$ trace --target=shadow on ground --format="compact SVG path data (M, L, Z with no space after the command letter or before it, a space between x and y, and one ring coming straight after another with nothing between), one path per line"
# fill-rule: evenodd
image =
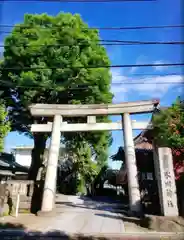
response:
M122 212L126 214L126 213L128 209L128 205L126 204L121 204L123 203L117 200L116 202L114 199L110 199L105 197L95 197L91 198L87 197L82 197L82 196L78 199L85 201L82 203L73 203L69 201L68 202L60 201L56 201L56 205L57 205L59 209L60 205L61 207L65 206L69 207L80 208L89 209L106 211L113 212Z
M51 231L47 232L33 231L27 231L24 225L8 223L2 224L4 223L0 223L0 239L3 240L7 239L26 240L28 239L33 240L39 239L48 240L54 239L77 240L108 240L112 239L114 240L126 239L128 238L116 237L108 236L110 237L94 236L87 236L80 234L76 234L70 235L62 231Z
M8 239L15 240L35 240L39 239L44 240L50 240L55 239L60 240L58 239L73 240L123 240L128 239L135 240L139 239L140 240L157 240L162 239L160 235L156 236L144 235L137 236L137 234L133 236L131 232L129 235L114 236L110 235L108 237L104 236L90 236L88 233L88 236L80 234L76 234L70 235L62 231L51 231L47 232L33 231L27 231L24 225L8 223L2 224L4 223L0 223L0 239L3 240ZM183 240L183 236L175 236L173 239L173 235L172 237L163 237L164 239L173 240Z
M0 223L0 227L1 231L3 229L25 229L24 225L17 223L18 224L8 223Z
M107 204L100 205L99 203L99 205L87 203L81 204L76 204L69 202L59 202L55 203L61 206L64 206L78 208L89 209L105 211L114 212L122 212L126 214L126 211L129 209L126 207L121 208L119 207L111 206ZM59 206L58 207L59 209Z
M2 240L8 239L25 240L29 239L32 240L41 239L45 240L58 239L75 240L73 239L87 240L91 240L95 239L104 240L110 239L111 238L100 237L86 236L78 234L70 236L64 232L60 231L52 231L44 233L39 231L28 231L21 225L14 225L9 223L5 224L0 223L0 239Z

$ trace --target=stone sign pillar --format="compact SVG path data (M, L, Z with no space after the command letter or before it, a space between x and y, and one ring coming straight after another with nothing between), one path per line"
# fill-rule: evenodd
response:
M158 184L159 196L161 209L161 213L165 216L178 216L178 209L177 200L176 189L174 172L173 165L173 160L172 153L170 148L162 147L164 148L155 148L154 151L154 161L155 167L156 177Z
M60 143L60 134L61 136L60 128L62 117L59 115L55 115L52 127L51 142L50 144L49 155L46 169L45 186L44 184L43 197L41 211L42 213L47 212L49 212L53 210L55 203L56 180L57 176L57 170L59 153Z
M128 184L128 188L130 205L130 211L140 213L142 209L141 208L141 200L139 187L138 178L138 174L136 162L135 150L133 138L132 125L131 118L129 113L124 113L122 117L124 130L124 143L125 159L127 171Z

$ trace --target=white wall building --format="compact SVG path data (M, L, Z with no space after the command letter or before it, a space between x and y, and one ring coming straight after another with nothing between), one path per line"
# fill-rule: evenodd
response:
M19 146L17 147L16 147L12 149L12 153L14 154L16 162L21 165L23 166L30 167L31 163L31 155L33 147L31 146Z
M13 148L12 149L12 153L14 154L16 162L21 165L23 166L30 167L32 158L32 152L33 146L18 146ZM46 160L48 157L48 146L45 150L44 157ZM64 148L63 145L60 150L62 152ZM60 157L62 154L61 152ZM67 157L65 156L64 156L65 158Z

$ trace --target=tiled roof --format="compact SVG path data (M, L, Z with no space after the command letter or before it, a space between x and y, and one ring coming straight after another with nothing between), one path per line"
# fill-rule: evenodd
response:
M152 151L153 149L153 148L152 144L145 139L142 139L142 141L140 141L136 144L135 145L135 150L136 154L138 152ZM123 161L124 155L124 149L123 147L119 147L118 152L115 154L111 156L111 158L113 161L117 161L118 160Z
M0 170L6 170L12 172L17 171L28 172L29 169L21 165L16 162L15 163L15 159L13 155L8 153L2 153L1 151L0 156Z
M0 167L9 167L11 165L7 163L2 160L0 160Z
M143 140L142 142L138 143L135 145L135 149L151 150L153 150L153 146L150 142Z

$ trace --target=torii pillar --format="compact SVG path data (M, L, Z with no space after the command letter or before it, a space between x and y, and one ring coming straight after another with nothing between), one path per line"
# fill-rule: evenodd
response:
M50 143L49 154L48 158L46 174L44 187L43 192L43 196L42 200L41 211L37 214L40 215L48 215L48 212L52 214L54 209L55 209L55 200L56 188L57 170L59 154L60 144L60 138L61 136L60 127L62 120L62 116L60 115L56 115L55 114L54 119L52 126L51 142Z
M124 139L125 159L127 171L128 183L129 203L129 207L131 212L133 213L140 214L142 210L141 207L141 198L140 194L138 178L138 174L136 162L135 148L134 144L132 128L132 123L131 118L129 113L124 113L122 116L123 125Z

